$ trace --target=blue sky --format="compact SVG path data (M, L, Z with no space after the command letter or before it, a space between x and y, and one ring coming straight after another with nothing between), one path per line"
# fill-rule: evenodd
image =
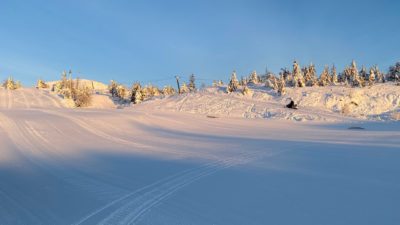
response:
M369 66L378 64L383 70L400 59L400 31L398 30L400 1L289 1L285 0L277 1L206 1L143 1L79 0L61 1L53 0L21 1L1 0L0 5L0 78L4 79L10 74L27 85L31 85L39 78L50 80L58 79L62 71L71 69L75 76L107 82L112 79L128 84L137 81L162 85L167 83L174 84L173 78L176 74L186 78L193 72L198 78L200 82L211 83L212 78L227 80L234 68L239 76L248 74L253 70L263 73L266 68L276 73L283 67L290 67L295 58L303 65L312 62L317 65L318 73L324 65L335 63L340 70L354 59L361 65Z

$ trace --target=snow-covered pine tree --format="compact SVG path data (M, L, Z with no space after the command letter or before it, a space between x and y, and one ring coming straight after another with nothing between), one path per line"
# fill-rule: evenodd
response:
M240 87L241 86L245 86L249 83L247 78L242 76L240 81L239 82Z
M190 91L186 83L187 82L182 82L181 89L181 94L187 93L191 92Z
M350 80L353 87L362 87L363 83L359 75L358 68L357 70L356 62L353 60L349 69L350 75Z
M239 86L239 83L236 76L236 72L234 70L233 73L232 73L230 81L227 88L227 92L229 93L233 92L237 90Z
M177 92L176 91L172 86L165 86L162 91L163 95L166 96L173 95Z
M132 86L131 91L130 101L135 104L136 104L136 92L140 91L138 92L140 92L141 88L141 86L139 82L135 82Z
M10 90L14 90L19 88L17 84L10 75L9 78L3 82L3 85L2 85L5 89Z
M329 67L327 66L325 66L323 71L320 76L319 83L320 86L325 86L329 85Z
M369 86L372 86L374 84L375 80L375 72L373 68L370 68L370 72L368 78L368 82Z
M117 97L118 95L118 89L117 91L118 86L117 82L116 82L113 80L111 80L110 85L109 84L108 89L112 97Z
M376 64L373 68L376 79L375 78L376 82L386 83L385 82L385 78L383 73L381 72L380 71L377 65Z
M294 60L293 67L293 73L292 71L293 76L292 85L294 87L304 87L305 85L305 83L303 75L299 65L296 60L295 62Z
M140 84L138 84L137 88L136 86L136 91L134 93L134 97L133 102L134 104L138 104L142 102L144 100L144 96L142 94L142 89Z
M46 82L41 79L40 78L37 82L36 88L39 89L44 89L50 87L45 83Z
M364 80L368 80L368 78L367 71L364 65L363 65L359 73L360 77L360 79Z
M389 81L393 81L396 82L400 81L400 62L397 62L394 66L390 66L389 71L387 76L387 80Z
M276 78L274 74L270 73L269 72L266 76L266 79L265 86L271 88L275 90L278 90L278 79Z
M278 89L277 91L280 96L284 95L286 92L286 87L285 89L286 82L284 78L284 72L281 72L280 74L280 78L278 84Z
M289 85L289 87L292 83L292 79L293 79L291 72L290 73L289 69L285 68L281 68L281 70L280 74L282 74L283 78L284 79L286 83L285 85Z
M249 79L249 83L256 84L260 83L259 82L259 78L256 72L257 71L254 71L250 74Z
M190 92L192 92L196 91L195 79L195 75L193 74L192 73L189 79L189 83L188 87Z
M118 85L117 88L117 97L121 99L124 99L126 95L127 91L125 87L126 86L120 85Z
M338 76L336 71L336 67L337 66L333 65L331 71L331 79L332 79L331 81L333 85L336 85L338 82Z

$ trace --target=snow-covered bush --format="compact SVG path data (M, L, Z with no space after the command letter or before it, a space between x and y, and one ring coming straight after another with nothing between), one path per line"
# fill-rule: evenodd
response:
M92 96L92 91L90 88L86 87L78 87L72 89L71 94L72 100L73 100L76 107L86 107L90 105L91 104Z
M162 91L163 95L166 96L173 95L177 92L176 91L172 86L165 86Z
M244 86L242 92L243 95L251 95L253 93L251 89L248 88L248 86Z
M18 81L14 81L12 77L10 76L8 79L3 82L2 86L6 89L10 90L14 90L22 87L21 83Z
M36 88L39 89L44 89L49 88L49 85L45 83L45 81L41 79L40 78L37 82Z

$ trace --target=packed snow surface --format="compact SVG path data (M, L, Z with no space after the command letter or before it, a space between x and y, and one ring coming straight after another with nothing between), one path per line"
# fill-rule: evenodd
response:
M400 188L400 123L389 118L398 110L399 93L395 86L386 85L375 92L361 88L351 95L337 87L332 88L332 93L315 92L310 89L289 90L286 97L278 97L271 91L255 87L253 96L244 96L239 93L226 94L216 88L192 94L152 100L136 106L117 107L107 95L98 94L95 101L96 107L81 109L69 109L61 97L47 90L23 89L12 91L0 90L0 224L230 224L400 224ZM298 101L300 109L294 112L283 108L288 96ZM354 105L353 100L358 106L342 113L342 107L347 104ZM379 95L383 98L373 102L363 102ZM379 122L364 120L377 118L385 119ZM312 121L298 123L290 120Z

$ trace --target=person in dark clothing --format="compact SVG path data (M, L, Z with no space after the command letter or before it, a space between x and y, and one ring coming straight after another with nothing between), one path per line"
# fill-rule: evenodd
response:
M297 109L297 103L296 105L292 99L289 104L286 105L287 108L296 109Z

